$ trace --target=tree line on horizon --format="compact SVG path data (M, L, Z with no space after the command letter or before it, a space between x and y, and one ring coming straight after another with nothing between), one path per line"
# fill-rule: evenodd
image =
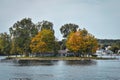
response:
M97 39L99 44L101 45L99 47L104 50L105 50L106 47L111 46L109 50L113 51L113 53L118 53L120 49L120 39Z
M58 41L54 34L55 32L53 28L53 23L48 21L44 21L44 20L35 24L32 22L31 18L23 18L22 20L18 21L17 22L13 24L13 26L9 28L9 33L11 34L4 33L0 33L0 54L8 55L17 54L15 55L19 54L29 56L29 54L33 54L35 53L39 54L50 53L54 53L56 55L60 49L64 50L67 49L70 51L68 52L73 52L75 55L79 53L80 54L86 55L95 53L98 47L98 43L97 39L84 28L85 29L80 29L78 25L70 23L68 24L63 24L65 25L61 26L60 31L63 36L63 40L62 41Z

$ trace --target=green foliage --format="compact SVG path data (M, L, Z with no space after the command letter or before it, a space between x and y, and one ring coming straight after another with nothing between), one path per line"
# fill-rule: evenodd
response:
M58 54L58 50L60 50L60 46L58 42L59 41L55 41L55 43L53 47L55 55L56 54L57 55Z
M61 39L63 40L59 42L60 46L61 51L62 50L65 50L66 48L66 39Z
M48 21L44 21L44 19L42 22L38 22L36 25L36 26L38 30L39 31L43 31L41 30L47 29L52 30L54 33L53 27L53 23Z
M119 52L117 51L120 50L120 40L118 39L115 40L111 39L98 39L99 44L100 46L99 47L103 49L104 49L109 46L111 46L110 50L111 50L115 53Z
M120 42L116 42L118 43L113 43L115 44L111 45L110 51L111 50L115 53L119 52L117 51L120 50Z
M78 25L69 23L70 24L67 24L63 25L60 29L61 34L63 34L63 37L66 38L70 33L71 32L76 32L79 26Z
M110 45L109 46L119 43L120 43L120 39L114 39L116 40L112 39L98 39L99 44L106 46Z
M2 54L9 55L10 54L11 44L10 36L6 33L1 33L0 36L0 53Z
M25 53L26 56L30 51L30 47L29 47L32 36L33 38L37 33L38 31L33 23L30 18L25 18L20 21L18 21L10 28L9 28L12 40L12 46L11 53L17 53L22 54L20 53Z
M56 52L60 49L66 49L66 45L69 50L76 53L80 52L81 53L94 53L97 48L97 43L96 39L93 35L89 34L87 30L86 29L80 30L80 29L78 30L79 25L68 23L70 24L66 24L62 26L61 25L60 31L64 38L66 38L59 42L56 40L55 39L53 25L53 23L48 21L44 21L39 22L35 25L30 18L24 18L21 20L16 22L13 26L9 28L10 34L11 35L9 35L5 33L1 33L0 36L0 53L9 54L9 53L14 54L25 54L27 56L31 51L35 53L42 53L51 52L58 53ZM111 50L115 51L116 47L118 48L116 49L120 49L120 44L119 46L117 42L111 49ZM105 43L105 45L109 45L109 41L108 43L106 40L102 42L98 40L98 42L103 43ZM111 41L110 45L113 45Z

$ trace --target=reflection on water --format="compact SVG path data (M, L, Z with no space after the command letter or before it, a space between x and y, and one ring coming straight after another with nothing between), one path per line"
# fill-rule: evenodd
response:
M17 63L12 61L2 61L4 60L0 61L0 80L16 80L14 79L23 80L120 80L120 60L99 60L81 61L22 61L21 63L21 61Z
M59 65L95 65L96 63L96 61L92 60L74 60L76 61L70 60L65 61L51 60L40 60L42 61L38 60L33 60L35 61L29 60L24 60L16 62L17 65L22 66L35 66L39 65L43 66L41 65L46 66L44 65L48 66Z
M66 63L66 65L88 65L86 66L91 65L95 65L96 63L96 61L92 60L77 60L75 61L65 61Z
M31 80L33 79L27 78L11 78L8 80Z
M19 66L32 66L43 65L50 66L54 65L59 61L55 60L57 61L47 60L40 60L42 61L38 60L33 60L35 61L29 60L21 60L23 61L19 61L17 62Z

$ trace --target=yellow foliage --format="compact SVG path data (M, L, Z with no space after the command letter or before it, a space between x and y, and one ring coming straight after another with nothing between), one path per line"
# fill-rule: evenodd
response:
M38 35L37 35L33 38L32 38L30 47L33 53L34 52L47 52L52 51L53 45L55 39L53 31L49 30L43 30L39 32Z
M74 53L79 52L84 52L82 53L92 52L92 53L96 51L97 47L98 46L97 41L94 37L95 36L93 36L86 31L85 30L83 31L84 30L80 30L74 33L71 33L68 37L66 44L67 48L71 51L76 52Z

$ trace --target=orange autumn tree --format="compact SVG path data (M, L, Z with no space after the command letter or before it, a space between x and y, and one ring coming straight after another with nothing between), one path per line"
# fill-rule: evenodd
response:
M82 29L84 30L79 30L75 32L73 32L68 36L67 40L66 45L70 52L71 51L75 53L76 56L76 53L80 53L84 55L88 55L95 52L97 48L98 45L97 40L94 36L89 33L88 32L86 29Z
M33 53L40 53L53 52L54 48L55 39L54 32L48 29L43 29L45 30L40 31L36 36L32 38L31 42L30 47Z
M86 41L87 39L86 44L86 48L87 50L86 51L91 53L95 53L98 48L98 44L97 40L92 34L88 34L86 37Z

